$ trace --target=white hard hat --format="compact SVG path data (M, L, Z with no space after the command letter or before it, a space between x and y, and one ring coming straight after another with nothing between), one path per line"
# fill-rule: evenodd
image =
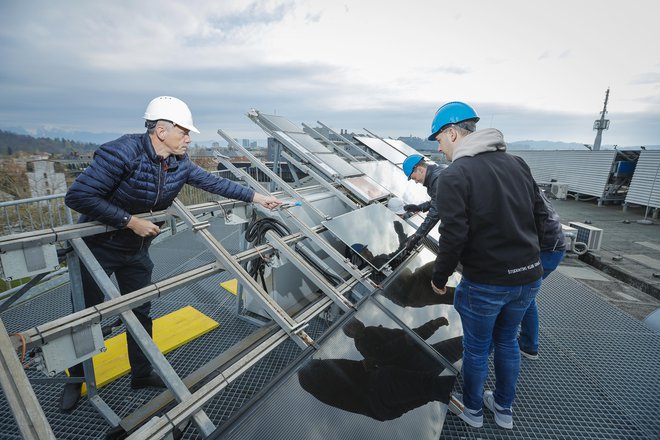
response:
M387 208L399 215L402 215L406 212L403 208L404 205L403 200L397 197L394 197L389 200L387 204Z
M174 97L166 96L159 96L151 101L147 107L143 118L149 121L165 120L170 121L177 125L196 133L200 133L193 123L191 112L186 104L182 101Z

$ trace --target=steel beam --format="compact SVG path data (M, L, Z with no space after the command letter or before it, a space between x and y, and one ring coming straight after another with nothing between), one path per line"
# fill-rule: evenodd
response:
M3 322L0 318L0 384L10 407L22 436L26 439L50 439L55 440L55 436L38 401L36 396L22 365L19 361Z

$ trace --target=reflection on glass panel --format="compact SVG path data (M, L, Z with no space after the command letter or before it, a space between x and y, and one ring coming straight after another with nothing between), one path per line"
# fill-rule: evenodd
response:
M423 185L418 184L412 180L408 180L400 168L388 161L369 161L365 162L357 162L352 164L380 185L395 195L403 200L405 204L420 204L430 199L426 189Z
M331 153L331 151L315 139L308 134L290 133L288 135L310 152L315 153Z
M380 309L372 300L367 300L356 314L320 343L320 349L304 361L276 388L227 431L223 438L242 439L366 439L407 438L423 440L437 439L444 423L449 395L456 378L443 364L426 352L417 340L409 335Z
M271 129L289 132L304 133L303 129L297 126L287 119L281 116L273 115L269 115L260 113L260 117L265 120Z
M372 150L386 159L395 164L402 164L407 156L403 154L390 145L381 140L377 138L364 137L360 136L357 136L353 138L361 143L365 145Z
M333 234L373 267L379 270L400 254L405 247L405 242L408 237L413 234L416 230L383 205L376 203L334 218L331 220L322 222Z
M393 147L406 156L413 154L419 154L419 152L402 141L393 139L382 139L387 143Z
M410 327L414 329L425 325L435 319L443 318L447 323L427 338L422 337L439 353L460 370L462 356L462 328L459 314L453 307L455 287L460 280L460 275L455 272L447 283L448 291L445 295L438 295L431 289L431 278L436 255L423 246L421 251L402 266L392 275L381 293L377 294L376 299Z
M299 156L303 157L308 156L313 156L305 147L292 138L292 133L286 133L282 131L278 131L274 130L273 133L274 137L280 141Z
M361 175L363 174L361 171L354 167L345 160L337 155L333 153L327 154L316 154L315 156L320 160L332 168L342 177L348 177Z
M340 182L355 195L364 202L369 203L373 201L383 199L391 194L384 188L376 183L367 176L359 176L344 179Z

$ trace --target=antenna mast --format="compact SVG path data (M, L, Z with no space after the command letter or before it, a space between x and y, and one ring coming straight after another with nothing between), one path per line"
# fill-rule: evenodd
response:
M610 120L605 118L607 111L607 106L609 95L609 87L606 92L603 110L602 110L600 119L599 119L594 122L593 129L598 131L594 142L593 151L597 151L600 150L601 143L602 137L602 131L608 129L609 127Z

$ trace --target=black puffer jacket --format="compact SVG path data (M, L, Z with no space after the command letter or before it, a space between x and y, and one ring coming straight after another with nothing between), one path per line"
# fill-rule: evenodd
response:
M454 151L454 162L439 175L436 205L441 219L439 249L432 280L437 287L443 287L460 260L463 267L463 275L474 282L488 284L510 286L526 284L541 278L543 271L539 259L539 237L536 225L543 215L537 200L537 187L528 167L522 159L505 153L506 146L501 133L494 129L485 129L466 136Z
M96 220L120 230L94 236L93 240L115 249L134 250L149 244L150 240L141 238L128 229L124 229L133 214L162 210L170 206L181 189L186 183L212 193L247 202L252 201L254 191L229 180L215 176L191 162L187 155L179 156L169 156L166 160L156 154L149 137L147 133L126 135L103 145L96 151L91 165L80 174L68 190L65 199L66 205L82 214L79 221L84 222Z

